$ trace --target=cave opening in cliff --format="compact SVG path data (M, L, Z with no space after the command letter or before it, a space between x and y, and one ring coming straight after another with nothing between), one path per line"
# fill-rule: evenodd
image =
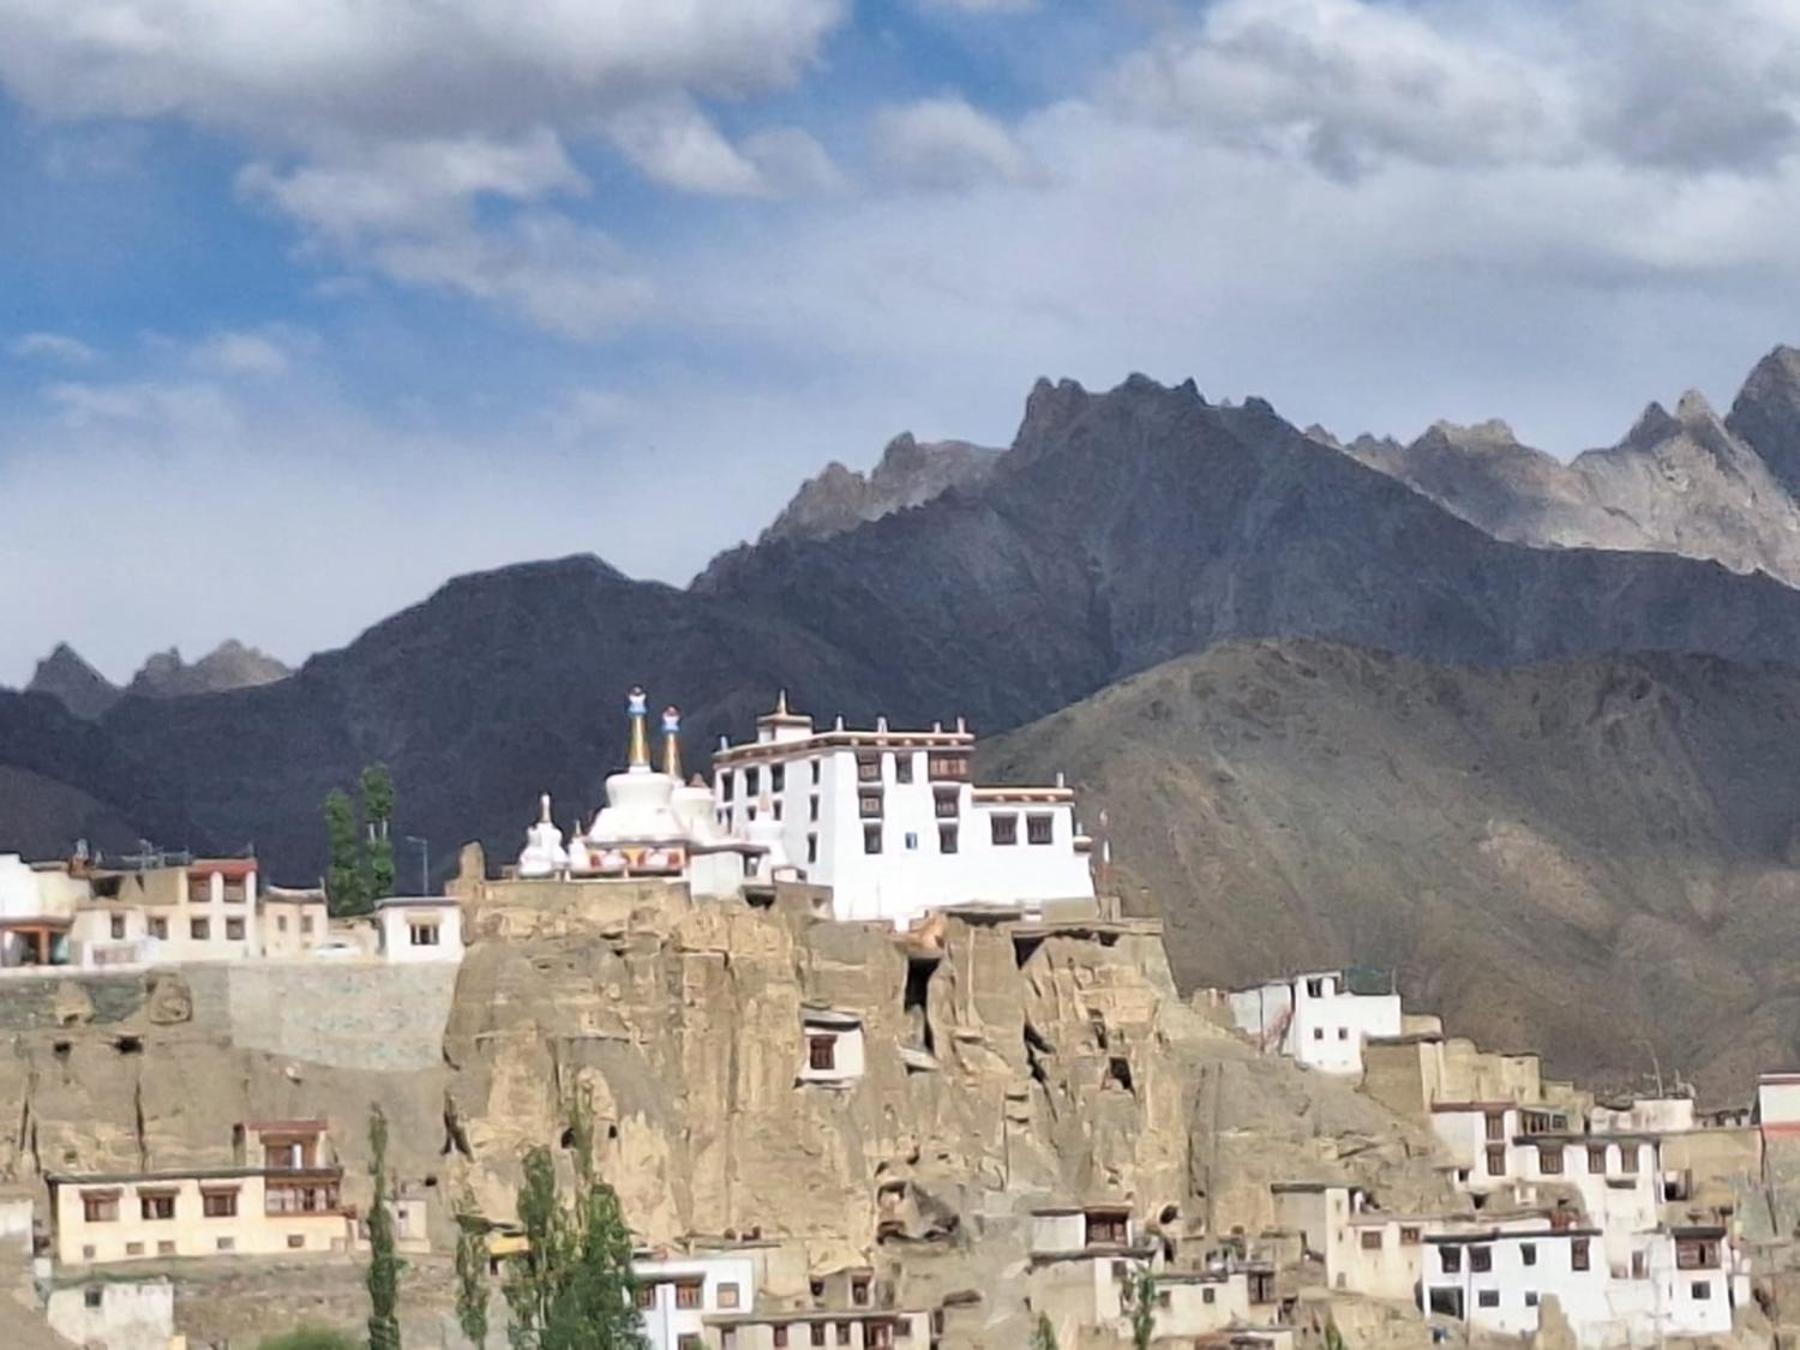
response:
M903 1012L912 1031L915 1043L927 1053L935 1054L935 1042L929 1012L929 986L940 965L940 958L934 956L929 958L909 957L903 996Z

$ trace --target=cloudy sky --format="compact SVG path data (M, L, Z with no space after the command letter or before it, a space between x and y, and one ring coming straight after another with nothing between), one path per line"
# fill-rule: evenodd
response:
M757 531L803 477L833 457L864 467L895 431L1005 443L1039 373L1106 387L1135 369L1227 399L1260 392L1294 421L1412 436L1435 418L1507 417L1524 438L1562 455L1617 439L1644 402L1697 385L1722 405L1757 355L1800 334L1800 9L1789 0L1213 0L656 0L0 0L0 683L22 683L36 657L65 637L116 679L171 643L193 656L232 634L290 660L339 643L459 570L588 550L633 573L683 582L715 550Z

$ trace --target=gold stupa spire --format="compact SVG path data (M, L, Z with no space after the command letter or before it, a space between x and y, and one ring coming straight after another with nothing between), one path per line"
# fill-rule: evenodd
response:
M639 686L634 686L628 693L629 742L628 759L628 770L650 769L650 758L647 733L647 705L645 691Z
M682 782L682 768L679 739L680 725L680 712L675 706L671 705L663 710L661 722L664 741L663 752L663 772L678 785Z

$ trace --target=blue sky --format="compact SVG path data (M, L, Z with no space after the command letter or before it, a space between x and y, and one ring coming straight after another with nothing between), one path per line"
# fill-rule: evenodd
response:
M833 458L864 467L898 430L1004 443L1038 374L1109 385L1138 369L1224 399L1262 393L1294 421L1412 436L1435 418L1507 417L1524 438L1562 455L1617 439L1645 402L1697 385L1722 404L1758 354L1800 333L1793 220L1800 18L1777 0L1525 0L1501 9L1434 0L1238 0L1081 4L1035 0L523 0L512 6L408 0L0 0L0 634L0 683L23 683L37 657L66 637L116 679L172 643L192 656L233 635L292 661L336 644L459 571L579 550L676 582L767 522L801 479Z

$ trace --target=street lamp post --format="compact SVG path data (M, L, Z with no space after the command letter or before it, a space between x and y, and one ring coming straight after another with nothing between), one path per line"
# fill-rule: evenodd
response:
M429 843L427 839L417 836L407 836L407 842L416 844L420 847L421 855L421 886L418 894L423 897L430 894L429 873Z

